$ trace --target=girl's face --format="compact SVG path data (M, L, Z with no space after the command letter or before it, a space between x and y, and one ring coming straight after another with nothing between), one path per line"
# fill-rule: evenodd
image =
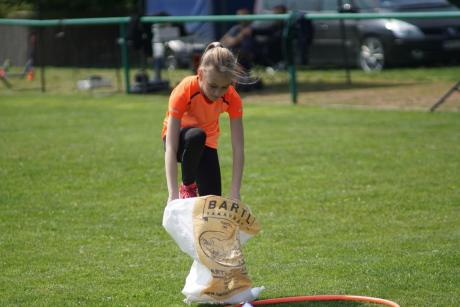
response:
M232 83L232 79L225 73L220 72L215 69L199 69L198 74L199 85L201 90L207 98L213 101L217 100L219 98L224 95L228 88Z

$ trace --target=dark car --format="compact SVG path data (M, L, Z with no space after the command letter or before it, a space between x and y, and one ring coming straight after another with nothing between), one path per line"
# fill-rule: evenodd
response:
M422 64L437 61L460 61L460 18L412 19L394 19L379 19L335 20L313 20L314 37L308 53L308 64L313 65L356 65L366 71L377 71L385 67L406 64ZM283 4L290 10L299 10L307 13L336 13L340 12L353 13L429 12L450 11L460 11L457 7L444 0L298 0L257 0L255 7L255 13L269 12L271 6ZM344 43L342 37L347 37ZM343 36L342 26L345 31Z

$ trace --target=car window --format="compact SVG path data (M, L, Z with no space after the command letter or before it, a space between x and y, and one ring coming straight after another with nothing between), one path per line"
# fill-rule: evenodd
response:
M324 11L332 11L336 12L337 10L338 5L338 1L336 0L323 0L322 2L321 0L322 7L321 5L321 10Z
M364 10L370 9L374 9L379 7L379 0L355 0L354 2L356 6L360 9L366 9Z
M341 0L341 5L343 6L345 4L349 4L358 9L366 10L373 9L379 7L378 2L378 0ZM337 8L339 7L339 1L337 0L322 0L321 3L321 10L324 11L332 11L337 12Z
M381 2L382 4L391 5L406 5L424 3L429 4L427 3L434 4L447 4L447 1L441 0L430 0L426 1L414 0L382 0Z
M395 8L412 9L410 8L417 9L431 9L429 8L436 9L454 9L456 8L446 0L422 0L424 1L416 0L381 0L380 3L381 7L386 8Z
M320 0L257 0L255 7L255 13L269 13L272 7L279 5L283 5L286 6L288 10L313 11L318 11L320 8Z
M319 11L320 7L320 5L319 5L321 1L315 0L292 0L288 1L289 5L288 4L288 9L292 10L309 11Z
M365 10L374 9L378 7L379 7L379 0L341 0L341 5L343 6L345 4L349 4L356 8L360 10ZM332 11L337 12L337 8L339 7L339 1L337 0L322 0L321 3L321 10L324 11Z

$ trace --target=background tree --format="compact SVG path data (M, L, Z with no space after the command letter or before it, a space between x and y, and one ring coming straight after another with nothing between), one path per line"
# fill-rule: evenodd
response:
M128 16L134 12L143 12L144 0L74 0L70 1L66 0L0 0L0 17L4 18L13 12L24 10L33 11L35 16L39 16L41 18L68 18L91 17Z
M15 0L1 0L0 3L0 18L4 18L13 17L15 16L8 16L11 14L17 12L23 12L25 11L32 12L34 8L33 4L29 1Z

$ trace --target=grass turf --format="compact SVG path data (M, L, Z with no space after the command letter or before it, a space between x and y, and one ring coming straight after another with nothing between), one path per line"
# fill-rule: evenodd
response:
M260 220L264 230L244 248L248 270L255 284L267 287L261 298L299 295L332 294L353 294L387 298L406 306L454 306L459 303L460 275L460 115L456 113L433 113L337 109L326 109L302 106L253 104L249 100L245 110L246 146L246 164L242 196ZM0 272L0 305L74 306L79 305L183 306L181 290L192 261L179 250L160 226L167 193L164 176L163 153L160 131L167 100L165 96L117 96L97 98L80 95L34 95L28 93L0 96ZM224 192L229 190L231 161L227 119L223 118L220 152ZM350 306L350 303L318 303L317 306Z

